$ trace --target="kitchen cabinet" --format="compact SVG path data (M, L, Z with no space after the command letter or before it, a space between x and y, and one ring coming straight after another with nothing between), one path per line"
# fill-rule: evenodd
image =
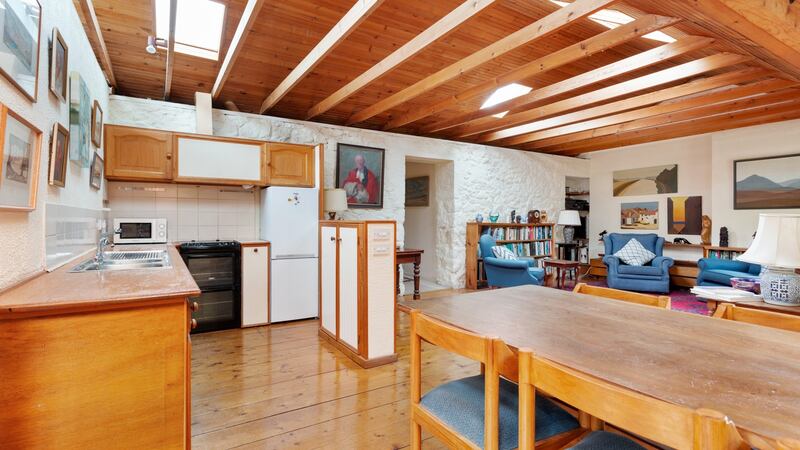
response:
M242 243L242 255L241 259L242 271L242 327L264 325L270 322L269 316L270 244L265 242L258 243Z
M173 164L172 157L172 133L164 131L135 128L122 126L105 125L105 175L108 180L153 181L171 181Z
M277 186L304 187L314 187L316 170L315 159L315 146L280 143L269 143L269 150L270 157L269 168L269 173L270 185Z
M245 185L266 186L268 182L267 166L269 156L266 143L259 141L174 133L173 138L173 147L175 155L174 180L178 182L223 185Z
M321 309L320 336L331 342L345 354L361 366L367 368L396 361L395 344L395 263L396 223L392 221L320 221L320 303Z

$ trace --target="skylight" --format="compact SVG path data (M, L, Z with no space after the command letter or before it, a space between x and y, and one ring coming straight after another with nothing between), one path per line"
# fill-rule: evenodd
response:
M530 87L515 83L511 83L511 84L498 88L495 92L490 95L480 108L485 109L515 98L529 93L533 89ZM498 118L503 118L509 111L507 111L492 115Z
M609 9L603 9L589 16L591 20L604 26L610 29L614 29L621 25L626 24L635 20L636 19L617 10ZM642 36L645 38L667 43L675 42L675 39L663 32L659 31L656 31ZM558 0L549 0L550 2L562 7L567 6L569 2Z
M186 54L214 60L218 60L225 12L225 5L213 0L178 0L176 11L175 46L175 51ZM169 36L170 0L156 0L155 4L156 12L156 38L168 40Z

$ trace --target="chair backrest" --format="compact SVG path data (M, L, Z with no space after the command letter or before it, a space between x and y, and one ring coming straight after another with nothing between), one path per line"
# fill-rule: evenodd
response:
M535 427L530 425L535 418L535 390L540 389L550 395L600 420L654 442L674 448L685 449L749 449L734 426L723 414L710 410L694 410L643 395L571 369L546 359L535 357L530 350L519 349L520 370L520 423L527 423L526 430L520 427L520 450L530 450L534 448L533 436Z
M654 233L641 234L623 233L610 233L603 237L605 248L605 255L612 255L618 251L627 244L630 240L635 238L647 249L652 252L657 256L663 256L664 238L660 237Z
M800 316L736 306L736 305L728 303L720 303L715 311L713 317L723 319L744 322L757 325L796 332L800 332Z
M671 300L669 296L659 296L639 293L603 287L591 286L584 283L578 283L573 290L573 292L624 301L648 306L652 306L670 310L671 304Z
M482 258L483 257L494 257L492 250L492 247L496 246L496 240L489 234L482 234L479 239L479 245Z

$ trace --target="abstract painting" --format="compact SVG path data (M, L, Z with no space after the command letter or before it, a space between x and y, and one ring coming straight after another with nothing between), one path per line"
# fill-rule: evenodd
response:
M66 101L67 93L68 65L68 48L64 39L57 28L53 28L51 47L50 81L49 83L51 92L61 101Z
M800 154L793 154L773 157L742 160L734 161L734 209L775 209L800 208Z
M64 187L66 182L66 174L69 151L69 132L65 127L58 123L56 123L53 128L52 143L51 143L49 175L48 180L50 185Z
M659 223L658 219L659 211L659 206L658 202L634 202L630 203L621 203L621 220L620 224L622 229L645 230L657 230Z
M41 31L41 6L37 0L0 0L0 26L2 26L2 41L0 45L0 72L5 76L32 101L36 101L39 59L39 46Z
M78 72L72 72L70 76L71 87L70 92L70 160L85 168L90 166L91 161L90 145L91 133L91 104L87 86Z
M347 203L350 208L383 208L384 149L367 147L339 143L337 153L336 176L336 186L345 190L347 195Z
M430 198L430 176L420 176L406 179L405 207L425 207L429 206Z
M681 196L677 197L668 197L668 224L667 233L678 235L700 235L702 228L702 196Z
M666 165L616 171L613 172L613 196L629 196L663 194L676 193L678 190L678 168L676 164Z

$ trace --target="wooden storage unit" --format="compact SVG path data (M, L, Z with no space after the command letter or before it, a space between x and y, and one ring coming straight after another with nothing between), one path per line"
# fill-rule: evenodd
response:
M396 361L395 336L395 269L396 225L395 221L320 221L319 275L320 279L320 336L329 341L362 367L368 368Z
M510 245L515 253L523 257L539 258L554 257L555 253L554 232L554 223L547 223L529 224L477 222L468 222L466 236L466 289L475 289L486 287L482 259L479 254L479 242L480 236L487 232L492 234L503 233L503 239L496 239L498 245Z
M706 258L734 259L742 254L747 251L747 248L739 247L732 247L710 246L703 246L703 257Z
M242 298L242 327L265 325L270 322L269 313L270 271L270 244L267 242L241 243L242 251L241 259L242 271L242 286L241 290Z
M122 126L106 125L105 130L105 175L108 180L145 181L171 181L173 165L172 133L164 131L135 128Z
M266 143L260 141L178 133L173 133L173 150L175 155L174 160L173 178L175 182L225 185L245 185L266 186L268 182L267 166L269 159Z
M307 187L315 187L315 146L280 143L270 143L268 147L270 155L269 172L270 184L276 186Z

